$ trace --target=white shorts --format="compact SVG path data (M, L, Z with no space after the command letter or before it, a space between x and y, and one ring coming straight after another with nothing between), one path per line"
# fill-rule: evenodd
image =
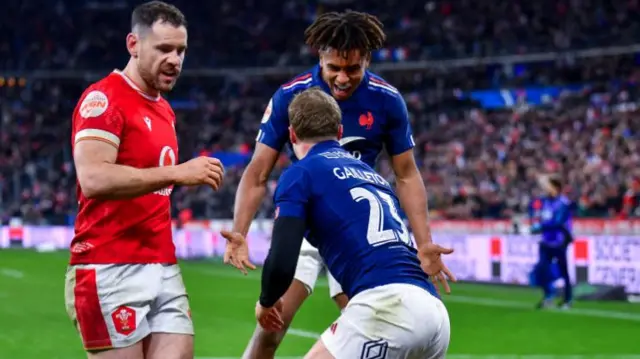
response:
M445 358L450 339L450 324L447 310L441 301L423 289L413 285L403 284L391 284L363 291L352 298L342 314L321 336L321 340L331 354L337 359L350 359L354 358L371 359L434 359Z
M309 293L312 293L320 273L325 266L325 265L317 249L310 244L306 239L303 239L299 258L294 278L303 283L307 289ZM333 298L339 294L343 293L341 286L335 279L327 269L328 285L329 285L330 297Z
M124 265L76 265L68 267L65 284L65 302L67 312L79 332L86 351L99 350L131 346L145 338L151 333L172 333L190 335L194 334L187 294L178 265L146 264L128 264Z

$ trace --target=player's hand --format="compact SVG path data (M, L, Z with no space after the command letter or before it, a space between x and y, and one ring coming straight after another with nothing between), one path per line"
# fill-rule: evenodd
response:
M423 271L430 276L431 279L435 286L436 290L440 293L440 289L439 286L442 286L447 294L450 294L451 290L447 280L455 282L456 278L445 265L442 260L442 255L445 254L445 255L453 253L453 249L443 247L434 243L430 242L419 248L418 254Z
M178 177L175 184L189 186L204 185L208 185L217 191L223 183L224 168L221 162L216 158L201 156L190 160L177 166Z
M280 331L284 329L284 322L282 318L281 313L283 308L282 301L279 299L274 305L273 307L267 308L263 307L258 301L256 304L256 318L260 326L264 329L269 332L275 332Z
M244 236L237 232L233 232L222 230L221 234L227 241L224 256L224 263L232 265L238 269L246 276L247 272L245 266L250 269L254 270L257 268L249 261L248 245Z

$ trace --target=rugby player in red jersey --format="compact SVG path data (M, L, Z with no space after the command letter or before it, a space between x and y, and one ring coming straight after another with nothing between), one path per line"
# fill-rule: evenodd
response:
M73 115L72 144L78 181L77 192L79 207L71 249L70 265L66 274L65 297L67 311L77 328L89 358L110 359L138 359L145 358L180 359L193 358L193 329L186 290L177 264L172 236L169 198L174 185L207 185L217 190L222 183L223 169L218 159L202 157L177 165L178 153L174 111L161 94L172 90L180 73L187 46L187 34L185 16L175 7L159 1L152 1L136 7L132 15L132 29L125 41L131 58L123 71L115 71L88 87L81 97Z

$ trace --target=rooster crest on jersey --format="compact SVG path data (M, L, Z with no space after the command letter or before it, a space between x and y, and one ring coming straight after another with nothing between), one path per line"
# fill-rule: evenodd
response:
M84 99L81 104L79 109L79 113L82 118L90 118L97 117L101 115L107 110L109 103L107 96L103 92L94 90L89 93Z
M360 115L359 120L359 125L366 128L366 130L371 130L372 126L374 123L374 118L371 112L368 112L365 114Z

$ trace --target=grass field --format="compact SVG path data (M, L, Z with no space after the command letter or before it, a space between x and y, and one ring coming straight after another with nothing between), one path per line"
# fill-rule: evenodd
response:
M640 359L640 306L636 304L618 303L576 303L574 310L563 312L554 310L539 312L532 309L539 293L531 289L467 284L455 284L453 294L444 298L451 317L452 339L448 359L500 359L515 358L546 359L615 358ZM18 250L0 250L0 359L71 359L84 357L79 340L64 311L63 286L67 253L37 253ZM196 354L199 359L239 358L255 326L253 311L259 290L259 272L255 272L246 277L216 262L182 262L182 272L191 297L192 314L196 328ZM296 318L279 352L281 357L297 357L303 355L316 338L339 314L329 298L325 280L320 282L320 286Z

